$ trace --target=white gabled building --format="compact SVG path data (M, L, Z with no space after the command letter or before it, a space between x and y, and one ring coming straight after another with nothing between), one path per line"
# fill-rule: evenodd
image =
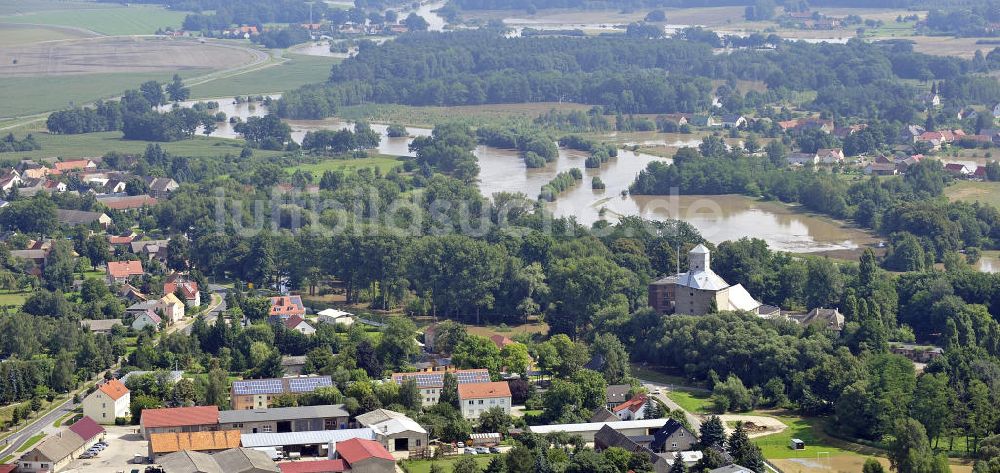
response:
M117 417L125 418L130 417L130 391L122 382L116 379L112 379L99 386L96 390L85 397L82 403L84 415L93 419L100 424L113 425Z
M508 415L511 410L512 398L508 383L504 381L500 382L470 383L458 385L459 402L462 414L465 419L478 419L483 412L494 407L501 407Z

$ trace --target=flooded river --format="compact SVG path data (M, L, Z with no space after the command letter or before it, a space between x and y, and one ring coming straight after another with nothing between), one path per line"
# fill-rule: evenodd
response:
M541 188L560 172L579 167L585 176L576 186L559 195L555 202L546 204L549 210L558 217L575 217L580 224L589 225L602 218L614 222L619 216L638 215L651 219L679 218L692 224L709 240L716 243L748 236L763 239L773 248L786 251L809 252L852 250L874 243L874 238L869 234L828 219L804 214L780 203L762 202L742 196L621 196L639 173L652 161L670 162L670 159L619 149L619 155L597 169L585 169L586 152L560 149L558 158L544 168L528 169L516 151L479 145L473 152L479 158L480 172L479 187L483 195L488 197L497 192L522 192L530 198L537 198ZM407 127L410 138L388 138L386 124L371 124L372 128L383 137L377 151L385 155L414 156L407 147L414 136L430 136L431 129ZM289 121L293 140L299 143L308 131L327 129L335 130L353 128L353 123L337 119ZM267 114L263 104L236 104L230 99L218 99L222 113L243 119ZM239 138L226 121L210 136ZM593 176L599 176L606 186L604 190L592 190L591 183ZM696 145L694 140L690 143L675 143L671 141L668 145ZM190 106L195 102L184 102L181 106ZM992 266L1000 270L1000 260Z

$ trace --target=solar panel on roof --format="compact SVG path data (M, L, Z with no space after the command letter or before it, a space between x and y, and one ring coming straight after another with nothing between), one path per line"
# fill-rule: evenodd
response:
M310 392L320 387L327 387L332 385L332 381L330 377L312 377L308 378L293 378L288 380L289 390L294 393L305 392Z
M281 379L261 379L259 380L246 380L234 382L234 392L239 395L274 394L283 393L283 387Z

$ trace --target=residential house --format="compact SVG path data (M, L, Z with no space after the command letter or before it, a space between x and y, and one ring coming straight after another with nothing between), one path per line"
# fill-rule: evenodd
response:
M701 127L706 127L710 128L722 126L722 121L710 114L694 114L688 121L688 123L694 126Z
M127 418L131 416L130 409L131 398L129 389L120 381L116 379L112 379L98 386L96 390L85 397L82 403L83 414L101 424L114 424L116 418Z
M843 150L839 148L827 149L819 149L816 153L820 163L827 164L836 164L844 161L845 157Z
M418 423L401 413L385 409L376 409L376 410L357 416L356 421L362 426L372 430L377 440L389 451L407 451L427 447L429 438L427 431Z
M112 219L104 213L74 210L57 209L57 221L62 224L71 226L82 225L90 225L96 222L101 228L106 229L111 225Z
M113 210L133 210L145 207L155 206L157 203L157 199L148 195L122 196L118 195L112 195L108 196L100 195L96 197L97 202Z
M167 293L157 301L159 310L166 318L170 322L174 323L179 321L185 317L185 309L184 302L179 299L174 293Z
M295 315L281 321L286 329L299 332L305 335L312 335L317 330L313 327L301 317L297 315Z
M658 453L688 451L694 449L697 445L698 440L696 436L679 422L674 419L667 419L665 423L653 434L654 438L650 446L652 450Z
M662 117L662 119L673 123L678 127L688 124L688 115L680 113L674 113L662 115L658 118Z
M127 186L127 182L123 180L115 178L109 178L103 183L99 193L102 194L117 194L124 193Z
M607 409L611 410L624 403L629 399L629 394L632 389L632 385L622 384L616 385L608 385L606 389L606 405Z
M33 180L28 179L23 182L22 187L18 188L19 195L26 197L31 197L41 192L49 194L57 192L64 192L68 189L64 183L57 181L50 180L46 178L39 179Z
M820 160L818 155L814 153L794 152L787 155L786 160L789 165L796 166L814 165L818 164Z
M295 315L304 317L306 313L305 307L299 295L291 295L287 296L278 296L270 298L270 303L269 318L277 318L284 320Z
M135 232L128 235L120 235L122 236L109 235L109 244L113 252L117 248L130 248L131 243L135 240L136 236Z
M941 100L940 95L935 93L929 93L923 96L923 101L928 107L935 108L940 107L942 103Z
M944 351L941 347L892 342L890 342L890 352L903 356L915 362L922 363L927 363L943 355Z
M8 169L0 178L0 189L8 193L12 188L19 187L23 182L21 175L16 169Z
M163 473L282 473L282 471L266 452L241 447L221 451L214 454L210 454L196 451L186 450L168 454L159 459L158 463Z
M276 433L344 429L348 427L350 416L341 403L337 405L323 405L244 410L219 411L219 423L221 429L233 429L245 434L252 433Z
M648 436L653 435L664 426L665 419L644 419L640 420L587 423L563 424L554 424L529 426L528 430L537 435L542 435L557 432L563 432L573 435L578 435L583 438L584 442L594 442L597 432L606 426L627 436Z
M593 423L600 422L610 422L619 421L618 417L606 407L597 407L593 412L589 421L589 422Z
M901 130L900 141L910 143L916 143L921 135L926 131L925 128L919 125L908 125Z
M107 279L109 284L115 283L122 284L126 283L130 277L139 276L143 275L144 271L142 266L141 261L130 260L126 261L107 262Z
M471 420L478 419L483 412L494 407L501 407L505 413L509 414L512 402L509 386L506 381L499 382L475 383L458 384L458 396L463 417Z
M653 466L654 473L667 473L669 470L669 463L665 461L665 458L657 456L653 450L642 444L636 440L646 435L640 436L636 435L630 436L612 427L612 424L603 424L593 437L595 450L601 452L610 448L619 448L634 454L645 454L649 459Z
M176 452L187 451L207 453L219 452L240 447L240 432L236 430L218 430L214 431L172 432L151 433L149 436L148 451L147 458L151 461L155 461L162 456Z
M162 319L154 310L146 310L137 314L136 314L131 326L134 330L139 331L143 330L145 327L149 326L153 327L154 331L158 331L162 323Z
M197 282L185 280L183 276L176 272L169 275L164 283L163 290L163 294L177 294L179 290L183 297L185 303L192 307L197 307L201 305L200 291Z
M444 383L444 378L445 372L435 372L397 373L391 374L391 380L397 384L401 384L408 380L415 380L421 393L423 406L430 406L438 403ZM459 385L470 383L486 383L490 381L489 370L481 369L473 369L471 370L457 370L452 372L455 376Z
M80 321L81 326L96 334L106 334L111 333L115 326L123 326L123 323L121 319L106 319L100 320L84 319Z
M842 127L835 127L833 133L837 138L844 139L858 132L867 128L867 124L858 124Z
M46 264L50 249L26 249L24 250L10 250L11 257L32 262L34 266L32 269L31 274L40 275L42 270Z
M162 263L166 263L169 240L142 240L136 241L134 240L129 244L131 252L145 259L154 259Z
M175 180L165 177L147 177L145 180L151 196L156 199L167 199L179 186Z
M845 325L845 317L835 308L831 309L825 308L814 308L806 314L799 316L791 316L790 318L795 321L804 326L815 325L824 330L839 336Z
M505 336L497 334L490 336L490 340L496 345L498 349L502 349L508 345L512 344L516 342Z
M612 409L616 416L621 420L640 420L646 418L646 413L650 402L647 396L639 394Z
M295 395L313 392L317 388L334 386L330 376L300 376L292 377L261 379L256 379L233 381L231 387L231 405L233 410L258 409L268 408L273 398L282 394L291 394Z
M975 172L968 166L960 163L947 163L944 167L945 171L955 176L960 177L965 177L970 175Z
M333 308L329 308L317 313L317 318L318 322L336 325L336 324L340 324L348 326L352 325L354 323L353 314Z
M1000 118L1000 103L998 103L993 107L992 112L994 118Z
M172 408L143 409L140 416L140 429L144 439L149 440L153 434L168 433L210 432L219 430L219 407L213 406L180 407ZM237 430L237 439L239 434Z
M743 127L747 125L747 121L745 117L741 115L737 114L728 114L723 116L722 121L722 126L725 128L738 128Z
M19 472L28 473L59 473L72 461L102 438L106 430L89 417L85 416L75 423L48 436L20 458L17 463Z
M308 358L305 355L295 356L282 355L281 365L286 375L295 376L302 375Z
M864 173L868 175L889 176L898 174L898 170L896 165L892 163L881 163L875 162L867 165L864 169Z

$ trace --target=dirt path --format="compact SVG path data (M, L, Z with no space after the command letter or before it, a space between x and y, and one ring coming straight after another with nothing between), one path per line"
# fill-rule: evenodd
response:
M785 430L787 426L779 420L772 417L764 416L729 414L719 416L726 427L726 433L729 434L734 430L729 424L736 422L740 422L753 425L748 425L747 433L750 438L760 437L779 433Z

